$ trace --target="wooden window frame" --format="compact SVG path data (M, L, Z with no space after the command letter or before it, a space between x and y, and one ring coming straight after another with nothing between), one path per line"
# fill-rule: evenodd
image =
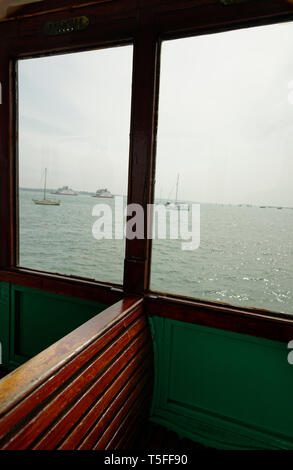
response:
M288 315L252 308L239 308L228 305L177 296L149 292L152 240L126 240L124 286L74 277L42 272L16 267L17 237L17 129L16 114L17 104L15 63L20 58L89 50L131 43L134 47L128 193L128 203L139 203L147 216L147 205L154 202L155 164L159 73L160 63L160 45L162 40L230 30L257 25L272 24L293 19L293 5L285 0L248 0L224 6L223 0L102 0L83 2L79 0L46 0L25 7L15 16L0 22L0 42L6 46L0 50L0 80L2 84L2 103L0 107L0 215L1 223L0 280L12 283L78 297L113 303L128 294L145 297L146 311L151 314L281 341L288 341L293 338L293 319ZM46 22L78 17L84 15L90 17L90 25L85 31L53 36L45 35L43 30Z

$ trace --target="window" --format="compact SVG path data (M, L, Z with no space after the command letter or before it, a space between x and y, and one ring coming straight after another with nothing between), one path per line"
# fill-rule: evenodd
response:
M102 50L22 60L18 61L19 108L19 266L37 270L89 278L121 284L123 279L123 269L125 246L125 239L95 239L92 232L94 222L93 209L96 204L104 203L113 210L116 195L124 201L127 193L132 69L132 46L123 46Z
M293 196L292 185L293 163L293 100L290 91L293 86L293 24L286 23L162 42L156 181L156 203L179 202L189 204L189 222L193 203L200 204L200 244L196 250L182 250L181 239L153 240L151 288L157 291L172 293L236 305L261 308L293 314ZM179 216L185 210L181 208L176 210Z

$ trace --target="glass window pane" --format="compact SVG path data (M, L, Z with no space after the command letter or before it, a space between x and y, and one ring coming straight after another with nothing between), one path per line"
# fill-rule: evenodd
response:
M125 239L95 239L92 230L97 217L92 216L94 205L103 203L113 209L116 196L125 199L127 193L132 71L132 45L94 51L23 60L18 62L19 100L19 265L28 268L118 283L122 284L125 243Z
M292 185L293 163L293 29L292 22L163 42L162 53L157 153L156 202L176 201L177 178L179 174L177 200L190 203L189 217L192 203L200 203L200 246L193 250L182 250L181 240L153 240L151 286L153 290L183 295L241 306L250 306L293 314L293 196Z

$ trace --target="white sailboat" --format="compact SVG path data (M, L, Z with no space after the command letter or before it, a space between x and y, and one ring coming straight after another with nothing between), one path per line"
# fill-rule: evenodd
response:
M44 192L44 198L40 200L34 199L33 198L33 202L37 205L46 205L59 206L60 204L60 200L58 200L46 199L46 190L47 172L47 167L45 170L45 175Z
M178 196L179 178L179 174L177 175L176 192L176 198L175 202L171 202L169 201L165 203L165 207L169 210L189 210L189 205L185 203L182 203L178 202Z

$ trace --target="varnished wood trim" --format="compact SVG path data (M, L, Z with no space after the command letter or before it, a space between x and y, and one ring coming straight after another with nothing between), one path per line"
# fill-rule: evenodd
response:
M97 9L105 6L114 13L127 7L139 10L142 12L152 11L157 15L166 16L165 23L171 23L167 13L179 14L180 17L180 11L185 11L192 18L192 9L198 8L198 15L201 10L212 13L210 18L215 24L222 13L227 17L231 15L239 17L266 17L274 15L283 15L292 11L292 6L289 1L283 0L248 0L230 5L224 5L218 0L87 0L46 0L42 2L24 6L18 10L15 15L1 21L4 22L12 22L17 19L65 11L73 11L80 8L89 9Z
M120 300L123 295L123 288L117 284L103 283L97 281L86 279L49 273L45 273L21 268L15 268L11 269L0 269L0 282L7 282L12 284L59 294L75 298L80 298L86 300L108 304L112 304Z
M1 19L0 23L9 22L17 20L21 18L27 18L35 16L45 15L49 13L53 13L65 11L69 9L74 11L77 8L82 8L104 4L109 3L115 0L106 0L80 1L74 2L71 0L46 0L38 5L34 3L21 7L18 9L11 15L6 18Z
M285 0L249 0L245 2L225 6L218 0L199 0L179 2L175 0L170 2L168 6L160 4L155 0L152 2L156 4L153 8L153 12L156 19L157 29L161 37L171 37L175 35L187 35L198 34L208 29L215 31L220 28L226 29L236 29L242 27L274 23L292 18L293 10L293 5Z
M95 355L110 343L134 322L141 314L141 306L131 311L123 318L123 320L112 326L110 330L100 337L97 345L96 341L92 342L88 347L81 351L78 355L73 357L66 365L59 370L54 371L50 378L49 382L45 381L39 386L33 389L30 394L30 389L24 391L23 400L15 404L11 410L7 407L5 416L1 419L0 434L0 440L16 425L19 420L23 420L27 416L33 413L36 407L47 400L49 396L55 394L60 386L67 382L73 375L77 374L80 368L86 363L92 360L93 356ZM0 383L0 395L1 393L1 381ZM19 370L23 370L22 366ZM25 399L29 396L29 400Z
M20 19L17 22L17 27L14 33L9 33L10 39L8 50L10 58L26 58L57 54L79 52L83 50L95 50L100 48L111 47L132 42L136 34L137 24L137 10L131 6L127 8L112 10L102 3L98 9L92 7L87 9L81 8L74 11L70 11L58 13L49 13L45 16L38 16ZM89 24L85 30L77 32L72 32L55 36L51 36L44 34L44 28L47 22L54 22L85 15L88 16ZM7 26L0 23L0 38L5 37L2 31L2 26Z
M14 407L34 390L56 373L70 361L75 366L73 359L77 357L83 350L91 345L117 323L121 319L123 327L123 318L133 311L142 307L142 299L131 298L127 298L118 302L114 305L102 312L44 351L30 360L0 381L0 416L7 412ZM1 426L1 432L5 432L5 427L2 419Z
M116 429L123 424L124 424L124 432L128 427L123 422L128 415L130 411L136 413L139 406L144 398L144 394L149 394L151 387L148 381L148 376L146 375L139 381L135 380L133 383L127 383L126 386L121 393L117 396L116 400L112 403L111 407L113 410L111 414L113 419L107 422L108 426L92 448L94 450L102 450L109 446ZM129 393L133 385L133 390ZM83 450L83 447L79 448Z
M154 27L152 14L147 13L139 18L138 32L135 38L132 101L132 110L128 191L128 204L138 204L144 209L144 238L131 240L127 237L126 244L126 251L124 285L125 293L142 293L148 288L149 280L151 252L151 241L147 236L147 204L153 204L155 156L154 149L155 127L155 116L157 81L158 49L157 34Z
M130 427L137 421L137 417L147 420L153 383L153 359L150 329L143 311L143 299L129 297L103 312L18 369L0 382L0 446L1 450L52 449L106 447L110 442L117 447L125 434L129 435ZM36 373L31 371L30 363L39 366L41 375L38 379ZM52 365L52 352L57 356ZM43 367L47 367L47 372L42 375ZM18 387L23 387L22 393Z
M105 448L105 450L123 450L123 444L128 438L128 433L137 428L137 421L143 417L146 424L146 419L147 415L146 410L148 410L150 406L151 402L152 388L150 384L146 383L144 390L139 390L137 399L134 403L130 405L129 410L125 417L123 419L113 437L108 443ZM133 449L133 442L130 442L128 449ZM98 445L95 449L99 449Z
M152 399L152 388L148 386L149 392L145 393L139 400L137 408L135 412L130 411L124 422L122 422L119 428L116 433L115 437L109 443L106 448L106 450L118 450L137 449L135 444L139 435L143 435L145 431L146 423L146 417L145 410L148 410L150 408ZM128 432L125 432L125 428L127 428Z
M105 368L126 345L132 340L135 335L139 334L146 325L144 317L141 317L127 330L113 343L108 346L96 359L92 359L88 367L71 380L66 387L61 390L48 404L42 405L37 414L33 414L32 418L27 417L27 423L17 432L10 438L8 443L1 447L5 450L24 450L35 440L35 436L40 434L46 430L57 417L66 407L71 406L72 401L81 397L87 386L99 372ZM98 375L95 380L99 381Z
M12 217L12 211L10 203L11 192L11 170L10 145L11 123L12 119L11 114L11 92L12 72L11 63L9 59L8 51L4 48L1 52L0 57L0 75L1 93L0 116L0 189L0 215L1 223L0 242L1 246L0 255L0 268L10 266L13 261L12 255L13 247L12 228L13 224Z
M54 448L59 445L64 449L71 449L76 447L88 429L94 422L102 411L107 407L115 394L130 377L142 361L146 353L142 345L145 340L142 334L132 342L128 347L102 374L93 384L88 390L83 393L81 398L71 406L67 412L57 421L43 437L34 444L33 450L45 450ZM122 368L129 357L132 358L125 368ZM81 418L87 408L88 412L82 420Z
M145 384L149 381L148 377L145 373L145 362L143 366L138 368L134 373L123 385L117 392L113 394L113 390L110 389L105 398L108 403L108 407L103 407L103 412L96 421L86 436L78 446L77 450L91 450L98 440L105 442L113 433L112 422L115 430L115 428L120 420L119 418L115 421L116 418L123 406L128 406L129 400L132 393L137 396L138 392L135 388L137 383L143 379ZM111 396L111 400L109 403L108 401Z
M210 302L205 302L158 294L148 294L145 299L145 305L146 313L150 316L156 316L205 326L267 339L288 343L293 337L293 316L285 314L281 314L258 309L240 308L234 307L227 305Z

